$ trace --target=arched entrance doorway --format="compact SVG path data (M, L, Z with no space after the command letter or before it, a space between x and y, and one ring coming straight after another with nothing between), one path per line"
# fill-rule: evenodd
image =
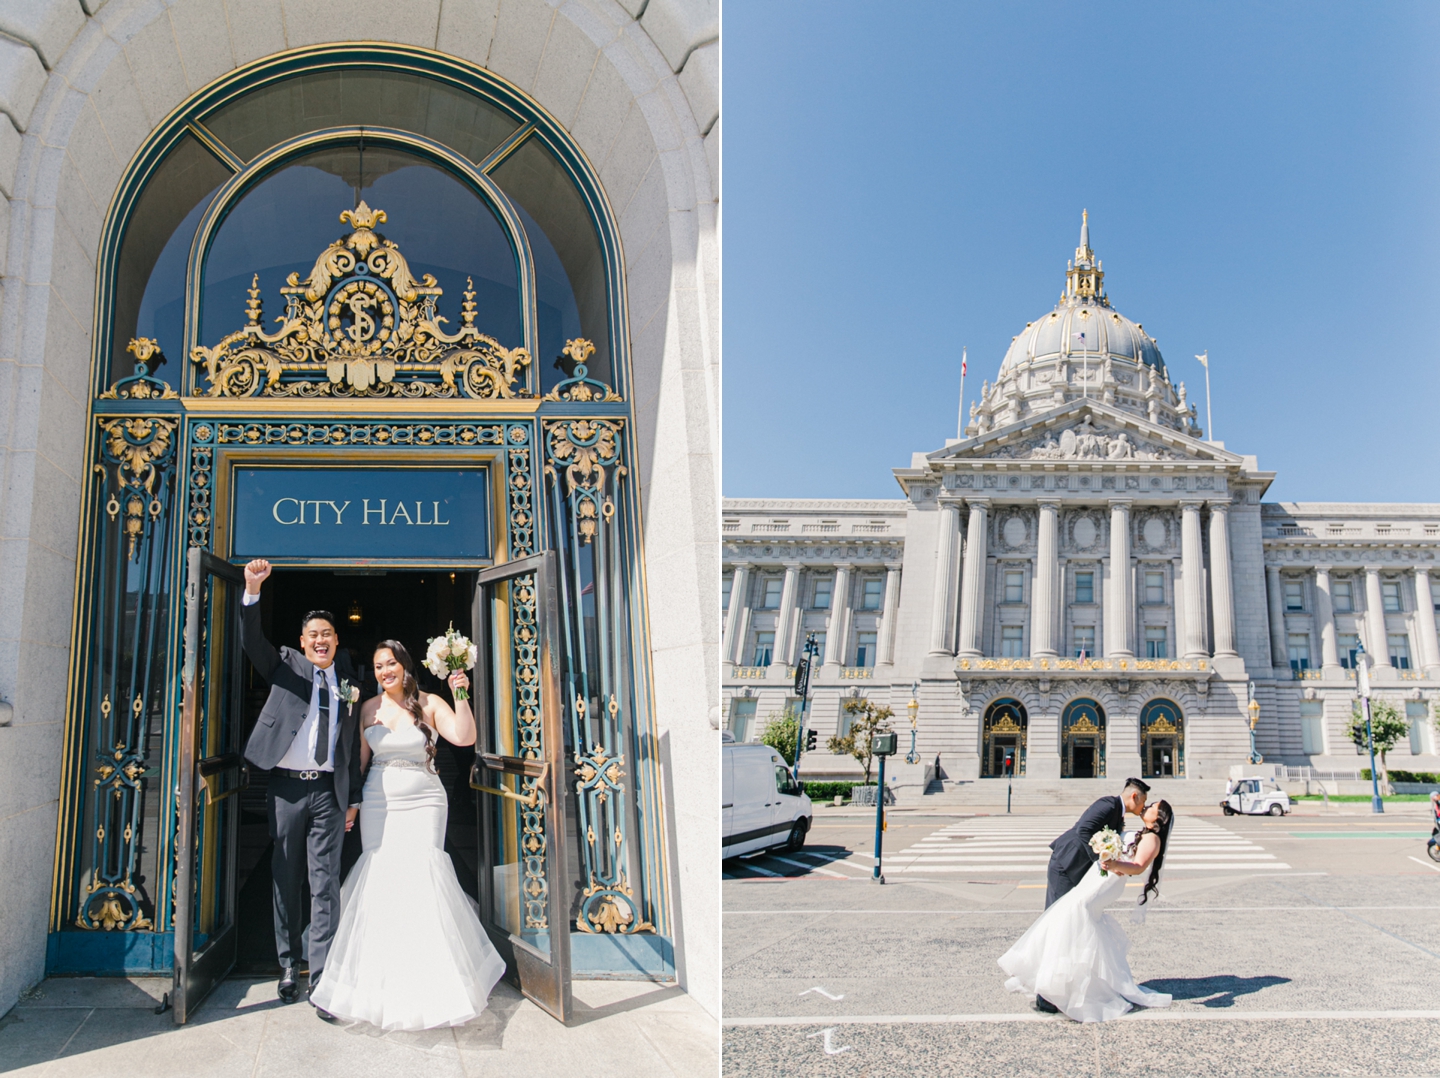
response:
M1013 755L1013 775L1024 775L1028 718L1024 705L1014 698L1001 698L992 702L985 711L983 726L983 748L981 766L981 777L1002 777L1007 774L1006 755Z
M1167 699L1159 698L1148 701L1142 709L1140 719L1142 743L1142 766L1144 777L1171 777L1184 775L1184 734L1183 715L1178 705Z
M1105 776L1106 717L1103 709L1096 700L1086 698L1079 698L1069 702L1062 713L1061 778L1097 778Z

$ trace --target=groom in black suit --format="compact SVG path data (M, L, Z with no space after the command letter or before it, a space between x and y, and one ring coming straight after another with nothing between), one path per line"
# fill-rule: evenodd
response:
M1047 891L1045 905L1047 909L1078 884L1098 858L1089 845L1090 839L1107 826L1119 834L1123 829L1125 812L1142 815L1150 788L1141 778L1127 778L1121 795L1102 797L1089 806L1076 823L1050 844L1052 852L1047 871ZM1058 1009L1042 997L1036 996L1036 1008L1047 1013L1057 1013Z
M318 984L339 917L341 856L344 835L354 824L361 795L357 680L345 653L340 652L333 614L317 610L306 614L301 625L300 652L284 646L278 652L264 636L258 604L262 582L272 573L269 562L258 558L245 566L246 589L241 612L241 643L255 669L271 686L269 696L246 746L244 755L252 765L271 771L266 792L269 829L274 845L272 864L276 944L282 972L277 992L286 1004L297 1000L296 968L302 957L309 959L309 994ZM308 875L311 897L308 927L300 898Z

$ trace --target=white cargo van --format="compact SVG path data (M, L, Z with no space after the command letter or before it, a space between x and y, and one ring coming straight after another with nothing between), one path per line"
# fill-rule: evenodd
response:
M813 815L811 801L794 778L780 754L764 744L724 744L722 748L722 859L776 847L795 849L803 846Z

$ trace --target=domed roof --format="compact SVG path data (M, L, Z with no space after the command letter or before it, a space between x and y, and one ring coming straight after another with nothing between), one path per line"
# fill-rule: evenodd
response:
M1067 287L1053 311L1030 323L1013 339L1000 369L1002 377L1023 363L1058 359L1067 355L1073 363L1087 361L1101 363L1109 356L1153 367L1163 374L1165 366L1156 342L1142 327L1113 309L1103 289L1103 271L1089 246L1087 213L1082 219L1081 241L1073 263L1067 269Z

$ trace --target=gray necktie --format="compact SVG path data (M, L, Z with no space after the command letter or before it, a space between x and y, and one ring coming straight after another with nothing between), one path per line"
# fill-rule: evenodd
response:
M314 758L317 765L323 766L329 758L330 700L328 680L323 673L317 675L319 679L318 698L318 715L317 734Z

